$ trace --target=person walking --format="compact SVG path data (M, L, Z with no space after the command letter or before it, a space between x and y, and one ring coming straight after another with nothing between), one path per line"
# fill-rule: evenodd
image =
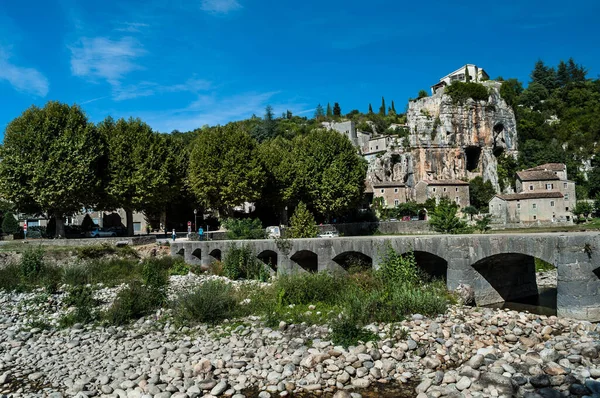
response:
M176 239L176 232L174 228L172 231L172 240L175 241Z

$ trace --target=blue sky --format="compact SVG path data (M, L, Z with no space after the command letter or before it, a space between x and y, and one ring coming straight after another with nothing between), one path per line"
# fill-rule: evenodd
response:
M486 69L491 76L516 77L526 82L535 61L540 58L550 64L572 57L589 69L589 76L597 77L600 72L600 26L597 22L600 2L587 0L570 4L553 0L459 3L444 1L344 1L174 0L114 1L38 0L22 1L0 0L0 135L9 122L32 104L41 106L49 100L80 104L94 123L106 117L140 117L158 131L189 130L207 124L212 125L263 114L266 105L271 103L277 115L289 108L294 114L312 116L317 103L339 102L345 114L354 108L366 112L370 102L376 110L383 95L388 103L393 99L399 112L404 110L407 100L437 81L440 77L467 63L474 63Z

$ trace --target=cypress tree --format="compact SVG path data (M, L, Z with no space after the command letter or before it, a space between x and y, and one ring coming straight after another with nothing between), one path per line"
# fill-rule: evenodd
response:
M383 116L387 115L386 114L386 110L384 97L382 95L382 104L380 108L379 109L379 114Z
M335 102L334 104L333 111L333 115L338 117L341 116L341 108L338 102Z
M327 118L331 118L333 115L332 109L330 105L330 103L328 103L327 106L326 114Z
M373 114L373 111L372 106L373 105L369 104L369 109L368 113L371 114Z

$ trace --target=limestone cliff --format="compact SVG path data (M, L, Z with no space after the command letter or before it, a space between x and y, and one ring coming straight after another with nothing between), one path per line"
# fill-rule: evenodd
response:
M410 148L394 149L377 158L373 158L370 163L369 179L374 182L383 181L403 181L410 187L420 180L465 179L469 180L479 175L499 189L496 156L501 153L515 154L517 149L517 139L516 122L513 111L501 97L499 93L500 82L484 82L490 93L488 101L475 101L471 99L462 104L455 104L450 96L439 91L435 95L410 102L407 113L407 124L410 130L409 140Z

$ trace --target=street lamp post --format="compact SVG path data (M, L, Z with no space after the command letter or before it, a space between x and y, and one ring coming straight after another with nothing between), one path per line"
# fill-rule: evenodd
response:
M198 230L197 223L197 209L194 209L194 224L195 232L199 231Z

